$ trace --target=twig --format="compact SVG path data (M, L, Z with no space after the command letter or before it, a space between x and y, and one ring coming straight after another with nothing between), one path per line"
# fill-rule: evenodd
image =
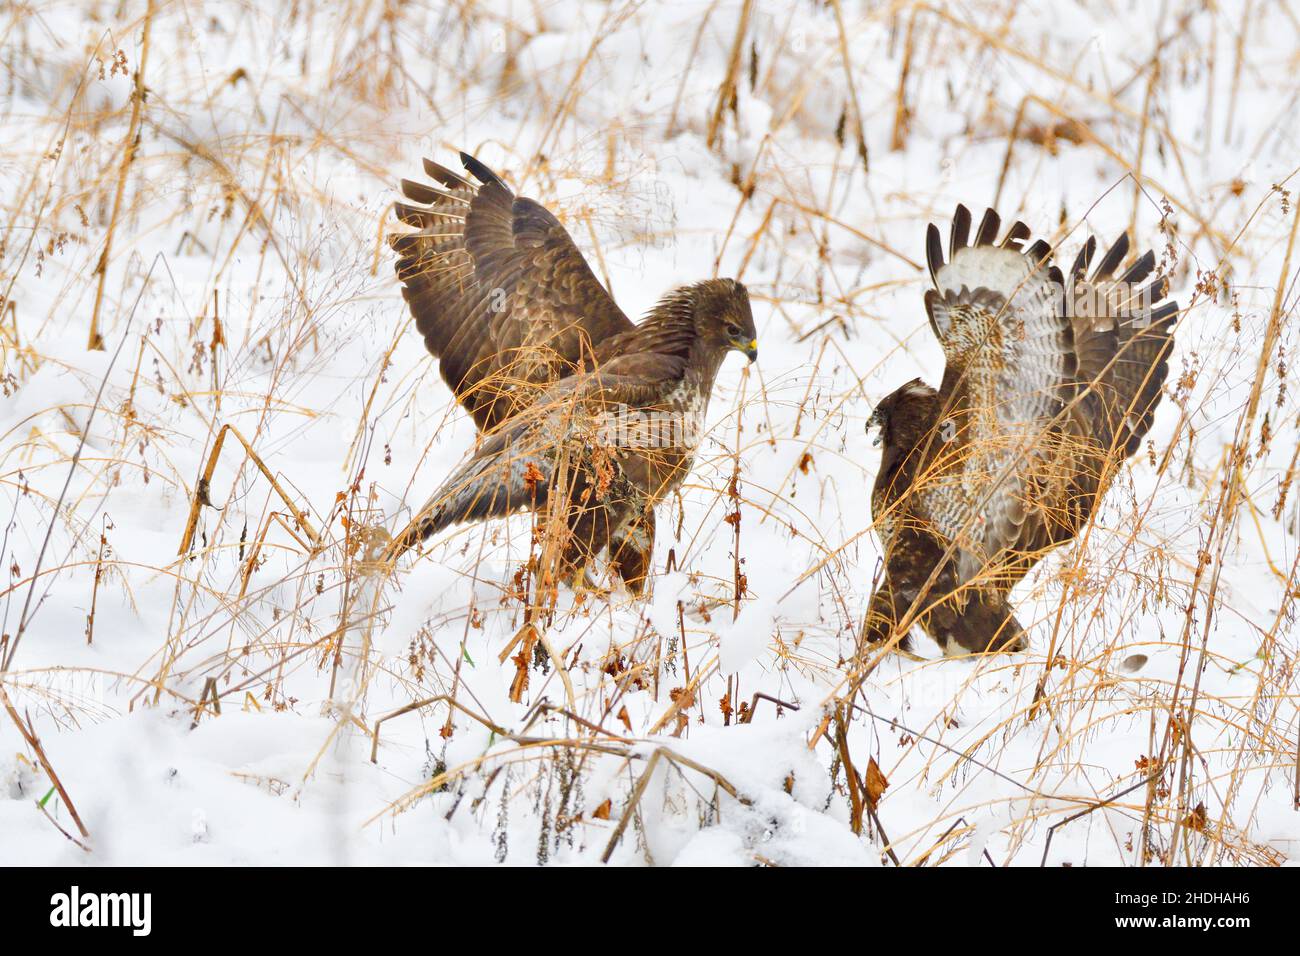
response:
M305 515L284 490L261 458L235 426L228 423L221 427L197 484L180 546L176 554L183 556L188 554L191 548L202 506L210 504L210 484L226 433L233 433L243 446L246 452L291 512L295 521L307 534L315 546L319 546L320 538Z
M89 839L90 835L63 784L50 762L28 717L26 725L14 708L2 684L0 684L0 696L6 711L17 728L20 734L32 749L46 774L55 787L73 819L83 839Z
M114 234L119 219L127 178L138 148L142 112L146 96L144 73L149 51L150 28L155 10L155 0L148 0L143 26L140 61L133 77L133 85L131 115L119 170L112 209L103 247L95 271L98 277L89 331L87 348L91 350L104 350L104 342L99 326L100 313Z
M656 749L650 756L642 773L635 785L613 834L611 836L601 857L601 863L608 863L611 856L627 826L633 812L636 808L663 753L662 749Z

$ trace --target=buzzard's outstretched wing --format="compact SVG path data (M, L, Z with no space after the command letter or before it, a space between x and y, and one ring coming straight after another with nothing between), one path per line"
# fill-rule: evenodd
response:
M1014 549L1025 555L1035 555L1071 539L1089 518L1119 463L1133 454L1150 429L1167 375L1178 309L1176 301L1162 301L1167 289L1166 279L1155 273L1155 255L1149 250L1119 272L1129 250L1128 236L1121 235L1089 275L1098 244L1091 236L1077 257L1067 280L1074 304L1072 320L1077 366L1075 394L1061 429L1060 462L1048 479L1052 507L1040 510L1040 520L1026 525Z
M1097 319L1080 316L1074 322L1081 395L1076 418L1100 444L1125 458L1133 454L1151 426L1168 369L1167 360L1173 344L1172 333L1179 312L1176 301L1163 301L1168 286L1164 276L1155 273L1155 255L1149 250L1116 276L1129 250L1128 235L1121 235L1090 276L1086 275L1098 248L1095 239L1090 237L1071 267L1070 283L1077 295L1085 291L1093 300L1102 299L1110 305L1108 314Z
M1070 400L1077 367L1071 323L1064 313L1061 274L1049 261L1050 248L1043 242L1021 249L1030 231L1018 221L999 245L1000 218L989 209L969 246L970 213L959 205L950 232L949 261L945 263L938 229L932 224L927 232L927 258L935 288L925 294L930 323L945 351L946 366L940 397L942 444L935 452L944 476L925 490L925 504L945 538L959 541L958 577L968 582L1004 548L1018 540L1027 519L1026 468L1013 465L1019 459L1049 455L1042 438ZM1007 477L990 493L989 480L1004 473Z
M403 195L413 202L395 204L398 218L419 231L391 237L404 294L429 351L440 360L441 375L482 430L492 430L530 404L549 384L590 365L600 343L636 328L600 284L559 220L538 203L515 195L496 174L464 152L460 158L476 183L426 159L425 170L438 186L402 180Z
M1119 239L1089 278L1087 273L1097 245L1090 239L1071 270L1068 290L1059 269L1051 264L1051 248L1041 240L1024 248L1030 230L1017 221L999 245L1000 217L988 209L970 244L971 216L959 205L952 224L947 263L937 227L929 226L926 253L935 287L926 294L927 312L947 358L939 412L949 420L949 447L938 451L944 478L925 494L927 507L942 533L959 541L958 578L967 582L991 562L1017 556L1020 575L1047 548L1070 539L1089 516L1113 466L1134 451L1150 425L1165 377L1176 303L1161 303L1164 281L1158 278L1137 297L1128 294L1154 272L1154 256L1148 252L1117 276L1128 249L1127 236Z

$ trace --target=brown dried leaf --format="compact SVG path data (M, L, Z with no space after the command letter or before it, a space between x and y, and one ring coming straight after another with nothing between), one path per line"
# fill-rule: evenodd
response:
M680 710L686 710L693 706L695 698L694 690L678 687L670 690L669 693L670 700L678 704Z
M531 495L535 495L538 482L544 479L544 475L540 471L533 462L529 461L526 465L524 476L524 482L527 492Z
M529 667L539 635L534 625L526 623L520 632L522 642L519 652L510 659L516 664L516 673L512 682L510 693L510 699L516 703L520 703L529 682Z
M881 771L873 757L869 757L865 778L867 800L872 809L876 808L880 798L889 786L889 782Z

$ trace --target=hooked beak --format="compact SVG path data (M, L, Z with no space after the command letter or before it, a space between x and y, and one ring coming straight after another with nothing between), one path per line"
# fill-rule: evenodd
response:
M757 342L755 338L747 341L737 339L732 341L733 347L745 354L750 364L757 360L758 353Z
M877 410L873 412L866 424L865 431L869 434L872 429L878 427L881 429L872 442L873 447L879 446L883 440L883 422Z

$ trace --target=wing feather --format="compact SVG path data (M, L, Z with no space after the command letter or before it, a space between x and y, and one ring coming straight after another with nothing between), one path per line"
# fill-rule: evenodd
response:
M428 350L440 360L440 373L481 430L493 430L535 401L549 385L588 366L599 344L635 328L594 274L557 217L533 200L516 197L502 179L476 158L461 153L462 164L475 182L426 158L423 169L437 187L404 179L400 185L406 201L395 204L397 219L419 231L391 237L403 293Z
M1071 539L1091 514L1116 464L1133 453L1151 426L1166 377L1178 304L1163 301L1167 284L1162 276L1139 289L1157 270L1154 253L1147 251L1124 267L1130 251L1129 238L1122 234L1093 266L1098 243L1089 237L1070 270L1073 299L1064 298L1062 274L1051 263L1051 249L1042 240L1026 245L1030 232L1017 222L997 246L998 215L986 211L973 246L950 249L950 261L935 268L935 288L925 294L931 325L943 346L947 364L939 402L956 423L956 446L941 450L945 480L935 483L926 505L946 535L959 541L958 577L964 582L1000 563L1013 568L1007 577L1018 579L1046 549ZM1078 312L1079 296L1087 294L1093 308ZM1006 476L992 489L990 479Z
M1064 314L1061 274L1036 244L1028 255L1020 249L1031 233L1022 223L1015 222L999 246L997 242L1000 217L990 209L983 217L974 246L954 251L951 261L936 272L936 288L925 296L932 325L945 351L946 367L940 398L956 426L952 445L941 450L946 478L926 494L946 536L959 540L958 577L969 582L998 554L1021 537L1031 515L1026 488L1034 460L1051 455L1051 443L1044 438L1072 396L1077 366L1072 324ZM1005 474L997 488L989 488L990 479Z

